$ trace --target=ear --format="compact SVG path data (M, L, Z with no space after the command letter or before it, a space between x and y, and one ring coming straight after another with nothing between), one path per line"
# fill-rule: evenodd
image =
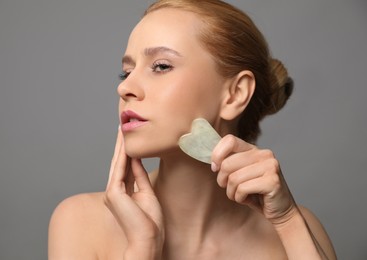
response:
M242 113L247 106L255 90L256 83L254 75L251 71L245 70L237 74L234 78L230 79L226 88L221 111L220 115L222 119L229 120L233 120Z

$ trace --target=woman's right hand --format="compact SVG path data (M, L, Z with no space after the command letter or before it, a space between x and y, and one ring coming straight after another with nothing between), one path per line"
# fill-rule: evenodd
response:
M146 171L143 166L141 160L134 158L132 159L127 156L125 152L123 135L120 126L119 129L113 158L112 159L108 182L104 198L105 204L112 213L123 230L128 242L127 248L125 252L124 259L160 259L161 254L164 241L164 230L162 210L158 200L154 192Z

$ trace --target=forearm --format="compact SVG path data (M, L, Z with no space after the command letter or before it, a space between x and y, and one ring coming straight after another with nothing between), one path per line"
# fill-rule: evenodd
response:
M285 221L280 223L274 224L274 226L282 242L289 260L295 259L300 260L305 259L309 260L318 259L323 260L328 259L323 250L317 241L307 223L301 212L298 208L295 208L290 217Z

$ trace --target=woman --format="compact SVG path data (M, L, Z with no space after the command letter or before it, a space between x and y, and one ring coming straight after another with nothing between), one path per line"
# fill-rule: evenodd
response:
M67 199L58 206L51 218L49 236L49 259L56 259L336 259L331 242L321 224L311 212L295 203L282 175L279 164L271 151L259 149L254 145L259 134L259 121L265 116L281 109L292 92L292 83L286 70L280 62L271 58L264 38L247 15L228 4L214 0L161 0L149 7L144 16L131 33L122 63L122 81L117 90L121 98L119 104L120 124L106 192L78 195ZM206 119L223 138L212 151L210 166L188 156L179 149L178 139L190 130L191 122L198 117ZM141 163L141 158L160 157L159 169L148 175Z

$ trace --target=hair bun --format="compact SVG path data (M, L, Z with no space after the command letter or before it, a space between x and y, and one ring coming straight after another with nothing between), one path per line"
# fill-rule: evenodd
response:
M292 96L294 83L292 78L288 76L287 70L283 64L279 60L275 59L270 59L270 85L271 89L270 94L270 105L268 108L267 114L273 114L277 112L282 108L283 108L290 96Z

